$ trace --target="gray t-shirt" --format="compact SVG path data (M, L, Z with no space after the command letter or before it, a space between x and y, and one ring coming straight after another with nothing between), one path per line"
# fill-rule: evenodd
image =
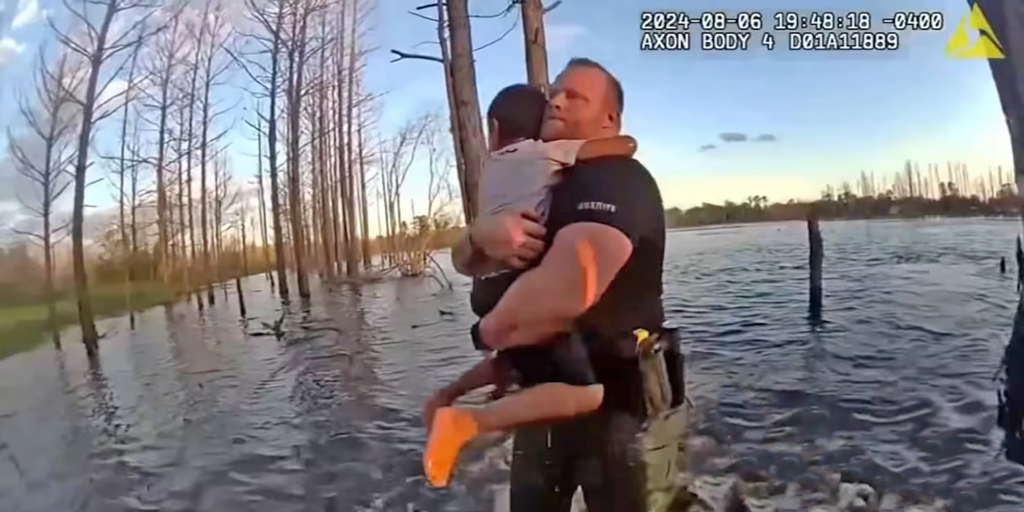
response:
M550 188L558 181L558 171L575 164L577 154L586 140L572 140L544 141L528 139L510 145L491 153L486 161L479 186L479 213L483 215L496 213L511 208L520 208L536 210L542 218L546 220Z

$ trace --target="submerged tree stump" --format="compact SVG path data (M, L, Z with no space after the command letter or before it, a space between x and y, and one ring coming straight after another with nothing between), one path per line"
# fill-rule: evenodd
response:
M236 277L235 280L235 284L236 292L238 299L239 312L242 320L244 321L247 315L247 311L244 296L242 289L240 278Z
M816 207L812 206L807 215L807 222L809 249L809 313L812 320L820 319L822 307L822 279L823 245L819 223L819 214Z

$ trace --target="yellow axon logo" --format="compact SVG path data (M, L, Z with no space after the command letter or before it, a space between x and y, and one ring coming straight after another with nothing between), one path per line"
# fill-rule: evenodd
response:
M975 3L970 12L961 18L945 49L946 54L953 58L966 59L1005 59L1005 54L1002 46L979 5ZM978 36L973 42L970 32L978 31Z

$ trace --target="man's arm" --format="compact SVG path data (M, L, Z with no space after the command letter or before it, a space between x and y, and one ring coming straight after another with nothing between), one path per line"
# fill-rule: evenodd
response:
M650 229L648 210L660 207L660 200L645 170L632 160L617 160L613 162L594 163L592 167L577 169L561 191L566 196L559 200L574 207L572 222L557 233L550 249L539 266L520 276L491 313L481 321L481 335L485 343L495 349L542 342L554 334L570 330L574 321L600 299L616 276L629 259L640 236Z
M633 248L629 238L615 228L597 223L583 222L569 225L558 232L549 251L539 266L519 277L502 298L497 306L481 323L482 337L499 337L494 340L501 348L540 342L557 333L570 331L574 320L581 315L603 295L614 278L631 256Z

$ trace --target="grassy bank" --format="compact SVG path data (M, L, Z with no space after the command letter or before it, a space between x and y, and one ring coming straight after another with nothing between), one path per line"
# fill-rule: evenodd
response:
M43 342L49 342L50 338L47 332L47 304L39 303L0 308L0 359L33 348ZM122 284L96 284L92 288L93 309L97 318L103 318L121 315L129 310ZM174 299L174 294L159 282L133 283L133 292L130 299L131 309L138 311L168 302ZM56 305L57 325L62 328L78 323L76 299L73 295L61 298ZM77 342L79 340L65 340L64 344Z

